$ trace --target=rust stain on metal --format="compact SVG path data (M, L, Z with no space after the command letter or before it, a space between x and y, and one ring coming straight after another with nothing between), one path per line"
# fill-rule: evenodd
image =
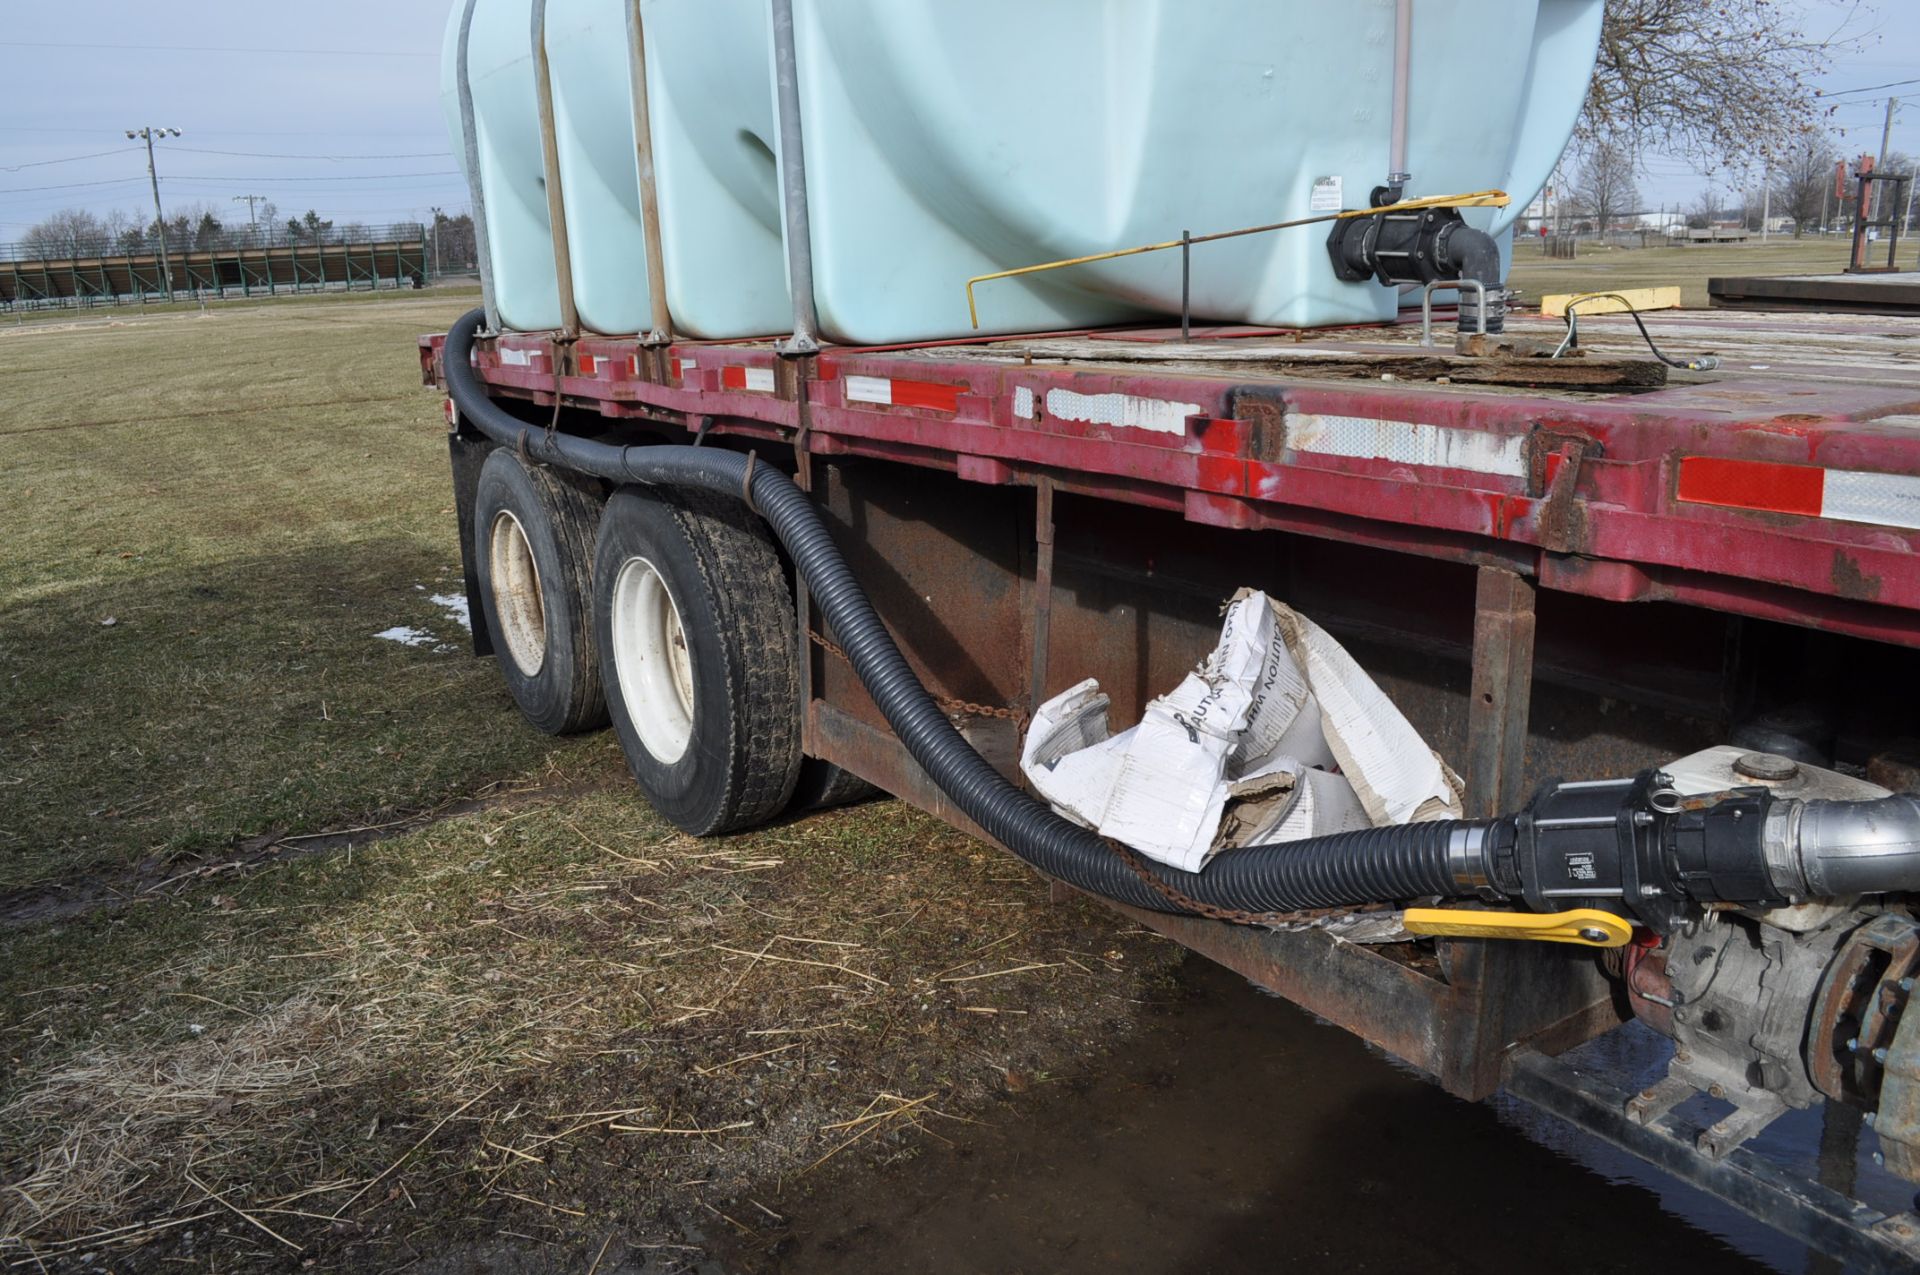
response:
M1247 423L1250 446L1249 454L1254 459L1267 461L1278 460L1285 450L1285 408L1281 401L1273 398L1236 395L1232 402L1233 418Z
M1881 592L1882 584L1881 578L1863 571L1855 559L1844 552L1835 550L1830 577L1833 588L1839 596L1855 600L1870 601L1876 600Z
M1920 970L1920 930L1906 917L1888 914L1862 927L1846 940L1828 975L1815 1004L1809 1031L1808 1070L1815 1087L1829 1098L1871 1107L1878 1094L1881 1068L1872 1057L1873 1048L1890 1046L1899 1016L1876 1012L1882 987ZM1845 1049L1847 1038L1860 1041L1856 1050Z
M1541 548L1553 553L1577 553L1586 542L1585 508L1577 496L1577 487L1585 461L1603 451L1599 443L1589 436L1538 430L1528 440L1529 489L1543 497L1535 519Z

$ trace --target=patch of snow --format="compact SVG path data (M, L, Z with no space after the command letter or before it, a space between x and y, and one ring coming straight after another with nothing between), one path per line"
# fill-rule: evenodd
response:
M464 593L458 594L434 594L429 597L429 601L441 608L465 630L471 633L472 629L468 600Z
M436 641L434 636L422 630L406 626L395 626L372 635L377 638L397 642L405 646L414 647L430 645Z

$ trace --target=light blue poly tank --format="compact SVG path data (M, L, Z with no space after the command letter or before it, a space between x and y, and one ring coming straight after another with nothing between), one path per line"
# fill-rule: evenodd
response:
M1000 269L1306 215L1336 195L1341 207L1362 207L1390 169L1395 0L967 0L793 0L817 310L823 336L844 343L874 344L968 336L965 280ZM732 339L781 333L792 326L782 231L770 21L766 0L641 0L666 297L680 336ZM1510 208L1468 210L1468 220L1500 236L1549 178L1583 101L1599 36L1602 0L1413 0L1408 111L1408 196L1504 188ZM650 326L623 0L550 0L545 26L574 291L583 327L611 334ZM545 330L561 323L533 84L530 0L476 0L469 61L497 306L507 327ZM1390 320L1396 291L1334 278L1320 226L1202 245L1193 249L1192 312L1198 318L1284 327ZM1179 313L1180 254L1164 252L979 286L981 332L1058 330ZM455 0L443 84L457 149L462 149L454 65L463 0Z

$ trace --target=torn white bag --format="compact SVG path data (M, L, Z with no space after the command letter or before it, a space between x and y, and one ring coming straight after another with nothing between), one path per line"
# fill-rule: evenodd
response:
M1040 706L1026 736L1021 766L1034 788L1063 815L1169 865L1197 871L1216 853L1242 845L1265 844L1369 826L1459 816L1460 783L1353 659L1316 624L1260 593L1242 590L1227 608L1219 644L1179 686L1148 704L1140 723L1114 736L1109 729L1109 699L1090 678Z

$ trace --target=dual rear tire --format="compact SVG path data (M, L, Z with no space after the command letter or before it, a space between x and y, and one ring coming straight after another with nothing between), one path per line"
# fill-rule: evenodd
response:
M608 720L601 683L601 664L587 603L590 593L594 538L600 510L598 497L545 467L529 468L510 452L496 449L483 464L475 493L473 562L479 579L483 622L510 694L526 720L549 734L571 734L602 727Z
M798 629L787 571L761 520L741 503L695 492L622 489L605 502L546 468L530 468L502 449L486 459L476 493L472 558L477 565L487 631L510 692L527 720L552 734L573 733L611 723L639 789L658 812L687 833L707 835L753 827L790 808L817 808L862 799L875 791L839 767L800 754Z
M760 520L740 503L689 493L658 495L629 489L614 493L602 515L594 556L594 612L609 713L630 770L651 804L681 830L701 836L750 827L779 815L791 800L801 764L794 606L782 564Z

